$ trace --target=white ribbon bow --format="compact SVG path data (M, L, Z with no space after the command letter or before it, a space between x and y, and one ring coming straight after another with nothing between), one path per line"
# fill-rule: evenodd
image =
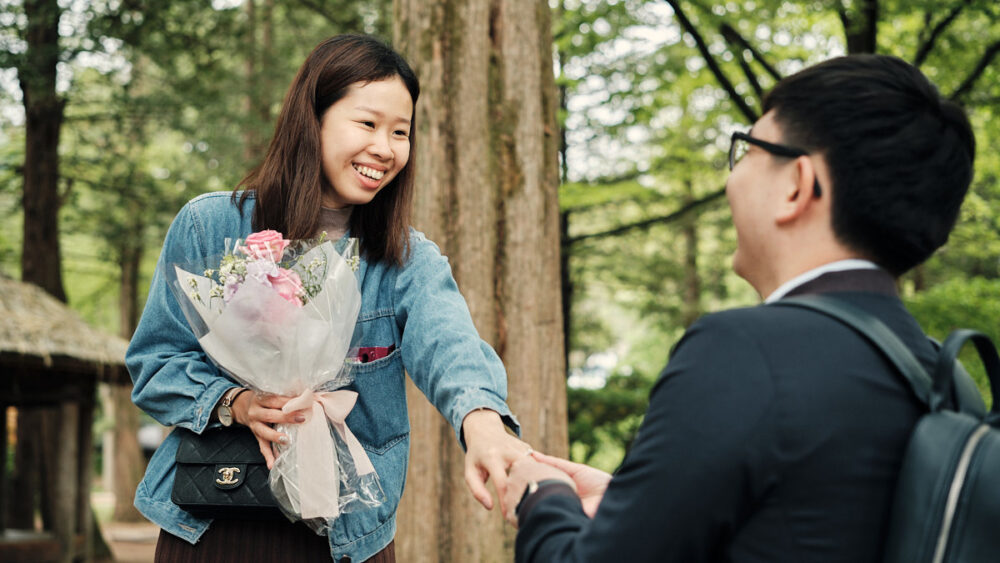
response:
M304 411L306 420L299 426L296 450L296 461L299 477L302 518L336 518L340 512L338 502L329 503L322 501L331 492L334 499L339 498L340 482L340 467L336 455L336 447L326 422L330 422L347 445L359 476L374 473L374 467L357 438L346 425L345 421L356 402L358 393L344 390L326 392L315 392L308 390L284 404L282 412Z

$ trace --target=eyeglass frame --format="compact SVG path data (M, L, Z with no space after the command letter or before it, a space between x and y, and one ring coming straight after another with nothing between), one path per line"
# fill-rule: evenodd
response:
M786 145L771 143L754 137L746 133L737 131L732 133L731 138L731 142L728 155L728 162L730 171L732 171L736 163L734 154L735 144L738 139L757 146L776 156L791 158L810 155L809 151ZM818 198L823 194L817 178L814 178L813 194Z

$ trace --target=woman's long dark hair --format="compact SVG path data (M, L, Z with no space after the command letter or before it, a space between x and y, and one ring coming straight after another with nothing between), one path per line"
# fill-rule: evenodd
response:
M320 134L322 116L330 106L345 96L350 85L399 77L407 88L415 107L419 94L419 82L408 63L388 45L373 37L361 35L339 35L323 41L308 56L288 90L265 159L238 184L233 196L235 201L239 189L245 190L239 200L240 210L250 192L255 193L256 201L253 218L254 230L275 229L291 239L314 237L318 228L323 191L331 188L323 173ZM359 238L362 251L368 261L386 261L400 266L405 259L412 202L414 178L412 164L416 145L414 115L411 119L409 160L393 181L378 192L371 202L353 207L350 222L351 234Z

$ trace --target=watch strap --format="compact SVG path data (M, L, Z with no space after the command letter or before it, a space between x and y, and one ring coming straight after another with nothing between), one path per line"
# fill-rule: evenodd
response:
M247 390L245 387L232 387L224 393L222 399L215 410L216 417L223 425L229 427L232 423L232 411L231 406L232 404L241 392Z
M246 388L242 387L233 387L224 394L221 404L221 406L227 407L231 407L233 402L240 393L247 390Z

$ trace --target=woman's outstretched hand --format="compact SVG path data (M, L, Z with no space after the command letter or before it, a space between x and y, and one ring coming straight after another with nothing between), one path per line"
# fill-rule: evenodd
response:
M517 459L525 457L532 451L529 445L516 437L508 434L499 414L490 409L481 409L469 413L463 420L462 428L466 446L464 478L473 496L489 511L493 506L493 499L486 487L486 482L491 479L496 490L502 511L506 513L504 502L504 494L506 490L507 470Z

